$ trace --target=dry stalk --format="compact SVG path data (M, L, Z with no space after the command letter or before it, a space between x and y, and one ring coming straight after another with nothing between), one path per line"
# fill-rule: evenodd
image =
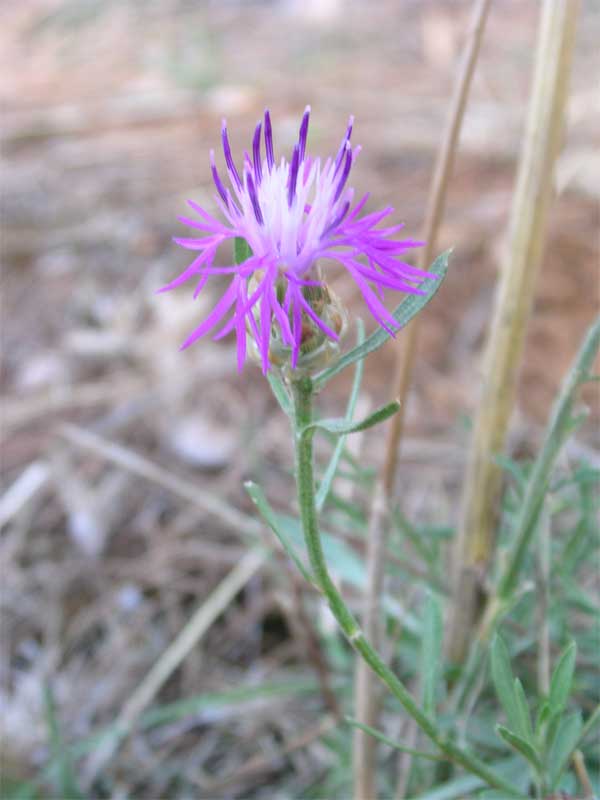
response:
M383 565L386 543L387 512L394 482L400 441L404 426L404 414L416 349L419 320L415 320L402 337L402 349L398 350L392 395L401 401L399 412L393 417L387 438L385 458L376 488L368 526L367 583L362 622L365 635L378 647L378 619L384 572ZM471 23L458 69L454 91L450 105L446 127L438 152L429 196L424 233L425 245L420 252L419 265L424 270L433 259L440 222L444 211L449 179L451 175L468 95L490 5L490 0L474 0ZM375 763L375 740L357 728L354 734L354 772L355 800L376 798ZM378 708L374 678L365 664L358 661L355 685L356 718L363 724L376 728Z
M129 735L139 716L153 699L168 679L198 643L212 624L223 612L239 592L266 562L266 554L251 549L244 557L225 577L212 593L204 600L174 640L156 662L135 691L124 705L115 722L115 733L97 748L90 759L86 771L87 783L89 786L110 760L124 738Z
M476 415L464 487L460 532L453 555L454 602L448 640L448 656L456 663L463 662L479 612L483 578L494 550L494 534L501 487L501 468L493 461L493 455L502 452L510 416L514 402L517 377L538 267L541 259L547 217L552 195L553 169L560 144L579 0L545 0L541 17L532 93L509 231L509 244L501 273L484 363L482 390Z

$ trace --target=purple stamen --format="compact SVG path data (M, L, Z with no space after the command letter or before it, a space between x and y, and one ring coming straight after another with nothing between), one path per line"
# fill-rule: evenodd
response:
M299 160L303 161L306 149L307 136L311 106L307 106L304 112L300 127L299 136Z
M290 174L288 188L288 207L291 207L295 196L299 165L299 145L295 145L294 148L290 170Z
M239 191L242 187L241 180L233 159L227 133L226 121L222 120L222 139L224 154L229 173Z
M337 202L342 192L348 177L351 167L353 158L351 145L348 141L346 144L346 157L343 171L336 189L333 202Z
M221 197L227 206L228 203L227 194L225 188L221 180L217 170L214 153L214 150L210 149L210 160L211 170L214 182L218 192Z
M344 137L342 141L336 157L334 171L334 178L337 173L341 164L343 157L347 144L350 140L353 128L354 118L351 114L349 121L347 129Z
M333 222L331 222L323 232L321 239L325 238L326 236L339 226L339 225L343 220L348 212L350 206L350 202L346 201L343 206L340 212L336 217Z
M265 145L267 164L270 173L272 169L275 161L274 159L273 142L271 121L269 111L265 109L264 120L264 127Z
M264 223L263 216L261 210L255 186L250 171L246 170L246 182L247 188L257 222L262 226Z
M262 167L260 153L261 130L262 126L261 122L259 122L256 127L253 140L253 156L254 170L257 186L259 186L262 180Z

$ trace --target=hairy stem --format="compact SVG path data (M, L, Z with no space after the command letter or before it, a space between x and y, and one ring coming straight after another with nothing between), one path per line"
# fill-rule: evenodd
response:
M292 384L294 400L294 438L296 458L296 480L302 527L312 573L342 631L352 646L436 746L452 761L478 776L490 786L511 793L517 793L515 788L491 770L474 756L456 745L438 730L437 725L422 710L402 683L368 642L329 574L321 543L315 500L312 440L315 428L308 428L312 420L313 398L313 383L309 377L301 377Z

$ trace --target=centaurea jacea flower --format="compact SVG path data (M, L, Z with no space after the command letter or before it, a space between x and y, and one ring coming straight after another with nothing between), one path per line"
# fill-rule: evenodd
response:
M203 233L200 238L175 238L176 243L187 249L200 252L188 268L161 291L172 289L191 278L199 278L194 297L198 295L212 275L227 274L232 276L227 289L204 321L183 343L182 350L225 320L224 325L213 338L219 339L235 330L237 338L238 367L241 371L246 358L248 334L254 341L265 373L270 367L274 340L288 349L292 370L297 366L307 338L307 330L317 331L323 338L338 342L341 328L339 309L327 302L331 297L317 264L324 259L336 261L353 277L374 319L393 336L399 325L382 302L385 289L420 294L419 283L430 275L400 260L405 251L423 243L408 239L398 240L392 238L403 226L377 227L394 209L390 207L360 216L370 195L366 194L353 208L354 190L347 187L349 172L361 148L351 146L352 116L336 156L323 162L306 154L310 107L306 108L290 161L275 161L271 121L268 110L256 127L252 144L252 155L245 151L242 169L237 168L231 152L225 120L222 127L222 140L230 187L223 182L216 167L214 151L210 152L211 169L217 192L215 199L225 221L218 220L193 201L188 201L198 219L179 217L180 221ZM246 241L251 251L248 258L238 265L214 266L218 246L239 236ZM260 153L264 138L265 156Z

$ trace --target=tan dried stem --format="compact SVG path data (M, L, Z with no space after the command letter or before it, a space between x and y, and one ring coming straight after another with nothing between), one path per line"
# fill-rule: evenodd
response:
M464 488L460 530L453 556L454 604L447 645L448 655L456 664L464 661L473 630L480 612L484 577L494 550L494 538L501 487L501 470L494 460L494 455L502 452L510 416L514 403L517 377L545 234L547 217L552 197L553 169L560 145L579 0L545 0L541 16L532 93L509 230L509 242L502 268L484 362L481 394L476 414Z
M367 636L378 647L378 623L384 571L383 567L386 545L387 512L394 482L400 442L404 426L404 415L417 344L419 320L416 319L399 340L402 346L398 351L392 395L401 401L399 412L393 417L387 438L385 457L374 496L368 528L367 571L368 575L363 614L363 626ZM433 259L439 227L444 212L449 180L452 170L468 95L479 52L491 0L474 0L471 21L460 62L443 138L438 151L429 197L423 238L427 241L419 255L419 266L425 270ZM375 740L357 728L354 735L354 772L356 800L376 797L375 768ZM356 717L362 723L376 728L378 708L374 679L365 664L358 662L355 686Z

